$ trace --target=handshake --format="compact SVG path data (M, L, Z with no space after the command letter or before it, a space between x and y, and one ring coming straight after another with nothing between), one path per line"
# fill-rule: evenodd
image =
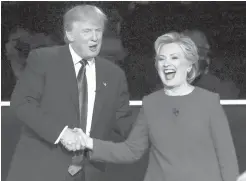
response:
M82 129L78 128L74 128L74 129L67 128L63 134L60 140L61 144L69 151L75 151L84 150L86 148L92 149L92 139L84 133Z

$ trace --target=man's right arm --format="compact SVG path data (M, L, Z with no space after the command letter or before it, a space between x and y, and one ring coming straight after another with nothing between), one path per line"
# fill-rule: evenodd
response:
M45 87L45 64L36 51L34 50L30 52L27 60L27 64L25 69L22 73L19 80L18 80L15 88L12 95L11 100L11 108L16 117L20 120L31 129L35 132L42 138L47 141L54 144L57 139L64 128L67 124L66 118L58 117L60 115L54 115L50 112L44 111L40 105L43 95L43 91Z
M58 144L63 137L64 137L64 133L65 134L68 127L69 126L65 126L64 128L57 139L56 140L54 144Z

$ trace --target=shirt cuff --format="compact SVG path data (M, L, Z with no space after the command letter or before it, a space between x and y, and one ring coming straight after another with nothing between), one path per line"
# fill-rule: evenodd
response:
M93 150L93 139L89 137L87 141L86 139L86 146L88 149Z
M69 126L65 126L64 128L57 139L54 144L58 144L61 138L65 131L68 127Z

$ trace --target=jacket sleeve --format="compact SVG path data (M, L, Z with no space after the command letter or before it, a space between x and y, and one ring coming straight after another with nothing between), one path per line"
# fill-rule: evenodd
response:
M49 142L54 144L59 135L63 129L67 125L57 124L61 118L56 117L49 112L43 110L40 104L44 93L45 85L45 67L44 60L41 59L36 50L29 52L27 60L27 64L18 81L12 95L11 100L11 108L15 116L27 126L31 129L39 136L43 139Z
M239 174L238 164L236 154L230 129L228 120L222 106L221 107L220 102L219 103L220 98L218 94L216 94L216 97L213 97L211 108L212 108L211 113L210 119L211 131L214 145L218 161L220 168L221 174L223 181L229 181L236 180Z
M115 125L113 128L113 130L119 137L120 135L120 140L122 141L126 140L132 128L133 120L132 116L132 112L129 106L129 95L127 82L126 77L123 71L121 71L122 73L120 77L119 90L117 102L116 116L116 120Z
M114 143L109 141L104 141L97 139L93 139L93 151L91 152L90 159L94 161L108 162L115 163L130 163L136 161L141 158L145 151L148 147L149 143L148 131L148 127L146 118L144 114L143 107L140 111L139 115L128 138L125 142L118 143Z

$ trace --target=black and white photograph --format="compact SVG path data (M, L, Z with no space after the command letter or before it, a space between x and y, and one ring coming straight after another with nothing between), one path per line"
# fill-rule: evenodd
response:
M241 1L32 1L1 1L1 154L1 181L246 181L246 10L246 2Z

